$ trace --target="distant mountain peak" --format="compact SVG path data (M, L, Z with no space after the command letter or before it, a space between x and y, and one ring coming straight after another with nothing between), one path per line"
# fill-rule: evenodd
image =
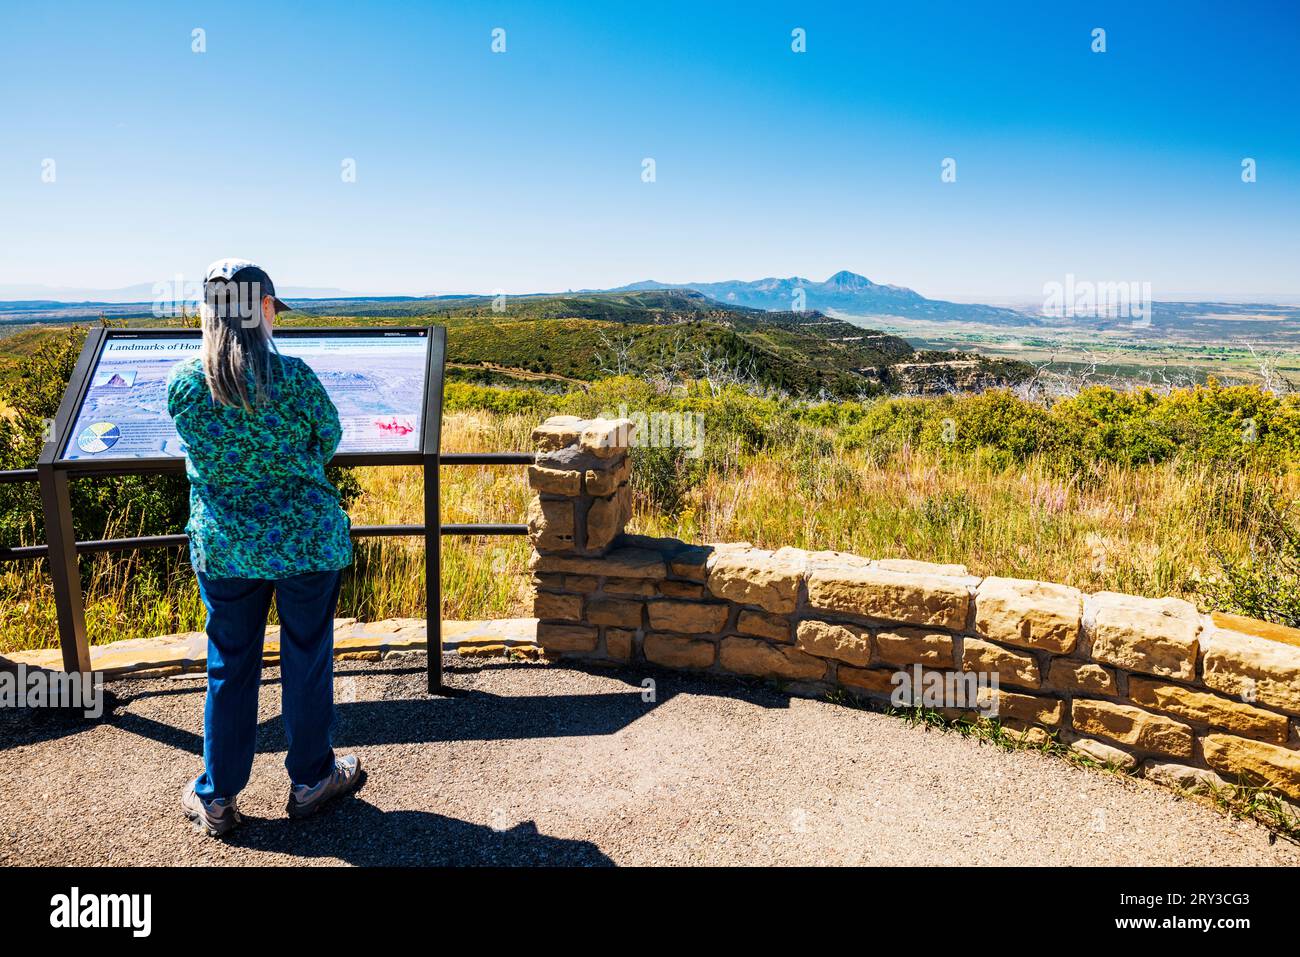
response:
M822 283L799 276L781 278L771 276L751 281L731 280L716 282L669 284L645 280L607 292L643 291L655 288L680 290L689 289L726 305L782 312L812 310L828 314L909 317L928 319L997 320L1019 324L1025 321L1024 316L1012 310L980 305L967 305L928 299L908 287L875 282L846 268L835 273Z
M828 278L823 285L845 289L864 289L874 287L875 283L863 276L848 270L841 270Z

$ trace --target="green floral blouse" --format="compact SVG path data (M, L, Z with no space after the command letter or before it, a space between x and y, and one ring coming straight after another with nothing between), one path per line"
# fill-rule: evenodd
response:
M217 405L212 399L198 357L179 362L168 378L168 410L185 447L187 476L191 486L189 532L193 567L213 578L281 579L305 573L339 569L351 564L350 522L340 503L338 492L326 477L325 468L340 442L342 431L337 411L314 372L300 358L272 355L272 369L278 368L264 402L250 410Z

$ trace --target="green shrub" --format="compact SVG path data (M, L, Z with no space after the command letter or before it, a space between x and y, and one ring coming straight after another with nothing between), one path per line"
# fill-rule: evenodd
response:
M1252 556L1242 561L1233 561L1222 555L1218 556L1220 573L1202 586L1201 596L1210 607L1300 629L1300 520L1295 503L1284 504L1275 500L1265 502L1262 498L1255 506L1262 510L1261 520L1262 532L1256 536Z
M1125 465L1156 464L1177 458L1200 462L1221 462L1243 467L1293 468L1300 464L1300 396L1276 397L1254 386L1224 387L1214 382L1160 396L1149 390L1125 392L1094 386L1048 407L1021 399L1006 390L990 390L977 395L923 399L887 399L868 407L855 424L842 429L839 440L845 448L892 452L906 446L928 450L987 451L992 464L1009 464L1039 453L1049 453L1063 472L1086 472L1102 461Z
M706 472L701 460L688 457L686 449L671 447L635 447L630 452L632 468L631 484L634 491L646 497L655 509L671 517L679 515L687 503L690 493Z
M542 417L555 407L557 399L555 395L531 388L502 388L463 382L447 381L444 386L443 403L444 412L471 411L488 411L499 415L535 414Z

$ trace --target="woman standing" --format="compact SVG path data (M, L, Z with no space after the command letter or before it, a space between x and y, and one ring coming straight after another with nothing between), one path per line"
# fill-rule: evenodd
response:
M313 371L302 360L279 355L272 337L273 317L287 307L276 297L269 275L248 260L226 259L212 264L205 277L201 354L174 367L168 382L168 409L186 449L186 471L191 486L189 532L191 557L207 614L208 651L203 774L186 786L181 802L186 815L211 836L225 835L240 822L235 799L249 779L254 756L265 624L274 594L281 626L282 711L289 746L285 765L291 781L287 810L290 816L304 816L361 784L361 767L355 755L337 759L330 743L333 720L333 620L339 592L340 570L351 563L350 525L324 469L342 439L338 412Z

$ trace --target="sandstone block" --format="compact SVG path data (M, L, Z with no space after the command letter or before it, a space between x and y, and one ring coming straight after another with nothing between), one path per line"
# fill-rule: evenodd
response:
M576 497L581 491L581 473L577 471L557 469L539 465L531 465L528 469L528 478L530 486L535 492Z
M1166 717L1152 714L1140 708L1091 699L1074 699L1072 706L1072 719L1075 730L1081 733L1108 739L1142 751L1178 757L1191 757L1193 732L1188 726Z
M1047 650L1055 654L1067 654L1074 649L1079 636L1084 595L1077 589L1062 585L1019 579L991 577L983 580L976 591L976 631L994 641L1026 648Z
M596 418L583 423L578 440L581 449L600 458L613 458L626 452L633 440L636 428L635 423L628 419L610 419Z
M630 478L630 461L625 454L622 458L610 461L607 468L598 470L594 469L587 469L582 477L585 493L594 497L604 497L613 493Z
M586 540L585 547L589 550L601 550L607 547L622 533L631 513L630 488L624 486L607 498L599 498L592 500L586 516Z
M582 420L575 416L552 416L533 430L532 439L535 448L541 452L555 451L577 443L581 430Z
M709 556L707 566L707 588L713 596L745 605L755 605L775 614L788 614L794 611L804 570L805 554L802 550L786 548L774 552L745 546L717 546Z
M648 549L635 547L619 547L608 552L603 556L552 555L534 555L529 564L530 570L539 573L559 572L594 577L606 576L626 578L662 579L666 577L666 567L662 556L659 552Z
M1149 760L1142 764L1141 772L1144 777L1166 787L1195 793L1208 792L1227 786L1229 782L1210 770L1174 763Z
M865 669L842 666L837 669L837 680L841 685L866 691L878 695L891 696L897 685L893 679L897 672L889 669Z
M1216 694L1134 676L1128 681L1129 699L1141 707L1174 715L1187 720L1206 724L1243 736L1285 745L1289 733L1288 720L1284 717Z
M575 527L573 505L572 501L542 499L534 496L528 507L526 518L530 536L537 551L565 551L574 547Z
M1098 660L1127 670L1190 681L1195 677L1200 625L1199 615L1189 602L1171 598L1150 599L1110 592L1102 592L1092 596L1088 604L1093 633L1092 656Z
M645 636L643 643L643 654L648 661L667 667L702 670L711 666L714 662L717 650L715 642L670 634L651 632Z
M554 624L543 622L537 626L537 642L548 652L592 652L597 648L598 630L592 627Z
M761 640L741 637L729 637L722 640L720 647L720 662L723 668L739 674L795 680L813 680L823 678L827 668L825 661L788 646L776 646Z
M987 713L991 710L990 706L996 702L996 712L989 715L996 717L1004 723L1015 722L1053 726L1060 725L1064 712L1064 702L1059 699L1040 696L1021 694L999 690L995 693L989 688L982 688L977 695L977 701L981 709Z
M654 597L658 592L656 584L653 580L641 579L611 578L606 581L603 589L606 594L623 596L642 597Z
M545 592L540 592L535 595L533 606L533 616L540 619L554 619L570 621L580 621L582 617L582 597L577 595L561 594Z
M852 565L836 566L820 562L810 573L808 579L809 604L815 608L886 621L959 630L965 627L970 598L965 580L920 574L912 574Z
M633 629L639 628L642 620L642 603L633 601L611 598L597 598L587 600L586 620L592 624L614 626Z
M1216 628L1208 635L1203 661L1203 681L1207 686L1247 701L1271 706L1295 715L1300 715L1300 647L1267 638Z
M806 574L810 575L814 572L821 570L832 571L848 568L868 569L876 567L878 563L870 559L849 553L829 550L808 551L806 558Z
M791 627L789 621L783 617L746 609L740 612L736 629L743 634L765 638L774 641L791 642Z
M572 591L587 594L596 591L600 581L595 577L584 575L570 575L563 576L566 589Z
M673 575L701 583L705 582L708 576L708 560L713 550L704 546L691 546L682 549L672 555L670 563Z
M720 603L697 603L665 600L652 602L647 605L650 627L658 631L668 631L687 634L707 634L720 631L726 623L730 606Z
M635 632L623 629L613 628L607 628L605 632L606 652L608 657L622 661L627 661L631 660Z
M457 647L457 653L462 656L473 657L505 657L510 649L504 643L490 643L492 644L469 645L462 645Z
M1033 657L1001 647L993 643L973 638L963 639L962 659L962 669L969 672L998 673L999 682L1031 688L1039 688L1041 678L1037 662Z
M1249 783L1273 788L1295 801L1300 801L1300 752L1270 744L1225 734L1210 734L1202 738L1202 747L1206 763L1234 782L1241 776Z
M1054 658L1050 663L1047 682L1052 688L1061 691L1100 695L1116 695L1117 687L1115 672L1111 669L1091 662Z
M952 577L964 577L968 576L967 566L959 564L941 564L909 559L881 559L874 563L876 567L884 570L915 574L934 575Z
M1040 747L1045 746L1053 742L1052 734L1045 729L1034 724L1012 719L1013 720L1004 720L1000 721L1004 730L1019 744Z
M898 666L918 664L942 668L954 667L954 642L951 635L919 628L898 627L885 631L879 631L876 636L876 648L881 662Z
M1300 629L1293 628L1275 623L1261 621L1243 616L1215 611L1210 616L1215 627L1228 631L1250 635L1300 647Z
M703 599L705 595L704 586L698 583L673 580L665 580L659 584L658 591L665 597L692 600L698 600Z
M796 631L795 645L801 650L818 657L831 659L855 666L867 666L871 661L871 651L870 634L866 628L854 625L831 623L813 620L799 622Z
M1096 762L1107 765L1111 765L1127 770L1135 768L1137 764L1137 760L1134 756L1119 748L1089 738L1079 738L1069 745L1072 750Z

